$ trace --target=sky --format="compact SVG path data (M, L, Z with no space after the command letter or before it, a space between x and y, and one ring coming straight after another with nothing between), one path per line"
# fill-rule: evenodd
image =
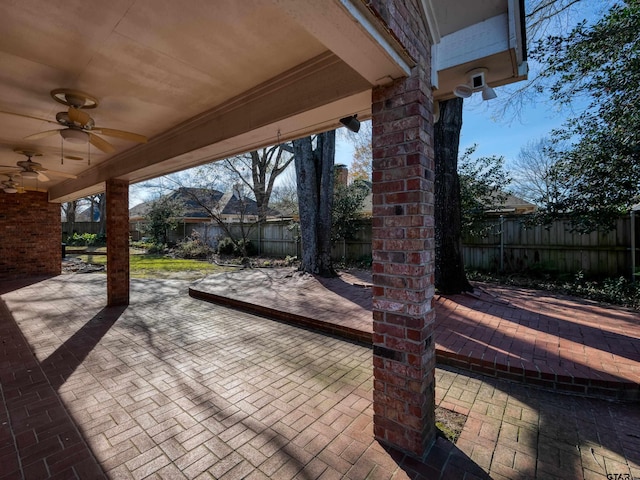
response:
M557 112L542 98L540 102L530 105L525 104L518 118L508 113L504 118L495 118L497 109L483 103L479 94L477 99L473 98L465 101L463 112L463 123L460 142L460 154L473 145L477 146L474 157L497 155L504 158L507 166L511 160L515 160L521 149L528 143L537 141L545 137L550 137L553 129L561 127L569 112ZM497 95L501 95L501 86L494 89Z
M568 112L554 112L553 109L543 103L524 107L520 119L492 119L495 111L479 102L480 94L477 102L474 98L465 100L459 152L461 154L469 147L476 145L474 157L489 156L502 156L507 163L518 156L520 149L528 143L550 135L553 129L561 126ZM353 154L353 146L338 135L336 147L336 164L350 165ZM499 96L501 91L499 86L495 91Z
M493 119L495 110L480 100L480 93L478 97L465 100L463 110L463 121L459 151L461 155L467 148L477 145L473 157L490 156L496 155L504 157L506 163L517 158L521 148L530 142L536 141L546 136L550 136L553 129L561 126L569 112L555 112L552 107L543 102L539 102L533 105L526 105L522 110L520 118ZM335 164L350 165L353 154L353 146L346 140L339 135L337 139ZM501 92L501 86L494 90L498 96Z

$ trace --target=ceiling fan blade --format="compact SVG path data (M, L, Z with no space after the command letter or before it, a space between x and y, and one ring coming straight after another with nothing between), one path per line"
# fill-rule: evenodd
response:
M85 112L77 108L71 107L68 110L68 115L70 120L75 123L81 126L85 126L92 118Z
M111 153L116 150L110 143L94 134L90 133L89 134L90 143L100 150L106 153Z
M37 140L51 136L55 135L56 134L61 130L59 129L54 129L56 130L51 130L37 133L23 138L25 139L23 140Z
M0 111L0 114L12 115L35 120L42 121L56 125L58 125L58 122L34 116L23 114L5 111Z
M97 133L108 136L120 138L131 141L139 143L147 143L148 139L144 135L137 134L130 132L107 128L95 127L90 131Z
M57 171L46 169L45 171L50 175L73 179L76 179L77 177L76 175L64 172ZM38 172L41 173L43 172Z
M46 182L50 181L50 178L45 175L44 173L40 172L38 172L38 178L37 176L38 181L42 182Z

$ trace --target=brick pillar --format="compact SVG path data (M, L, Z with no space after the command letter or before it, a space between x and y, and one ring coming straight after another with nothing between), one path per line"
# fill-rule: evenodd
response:
M435 440L434 389L435 350L432 337L434 318L432 303L433 293L434 250L432 108L430 77L430 49L426 32L419 30L423 24L414 20L421 15L416 2L386 2L381 0L374 3L385 20L417 62L410 77L374 90L372 102L373 150L373 256L374 432L377 439L418 458L424 458Z
M106 182L106 223L107 245L107 306L129 305L129 282L130 278L129 263L129 238L128 181L111 179Z

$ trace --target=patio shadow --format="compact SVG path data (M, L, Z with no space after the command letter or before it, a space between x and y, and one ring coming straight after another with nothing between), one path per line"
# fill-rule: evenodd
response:
M47 377L52 387L57 391L82 363L103 337L120 317L125 310L126 306L104 307L80 329L62 344L39 365Z
M54 386L50 383L4 301L0 298L0 366L0 397L5 408L0 409L0 478L83 478L102 479L106 477L72 418L63 404Z

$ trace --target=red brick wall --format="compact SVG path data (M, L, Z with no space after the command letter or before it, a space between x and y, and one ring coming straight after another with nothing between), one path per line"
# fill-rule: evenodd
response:
M434 264L433 181L434 175L432 133L432 102L430 78L430 45L421 17L418 1L391 1L374 0L374 7L417 62L409 78L396 81L390 85L374 89L372 109L373 143L373 245L374 393L374 432L377 438L417 457L424 457L435 439L434 400L434 381L435 353L432 337L434 314L432 306Z
M129 261L129 222L128 199L128 182L119 180L108 180L106 184L106 220L107 242L107 302L109 306L122 305L128 305L129 301L130 274Z
M0 190L0 279L12 279L36 276L43 276L59 275L61 271L61 231L60 204L47 202L47 193L39 192L29 192L22 194L7 194Z

